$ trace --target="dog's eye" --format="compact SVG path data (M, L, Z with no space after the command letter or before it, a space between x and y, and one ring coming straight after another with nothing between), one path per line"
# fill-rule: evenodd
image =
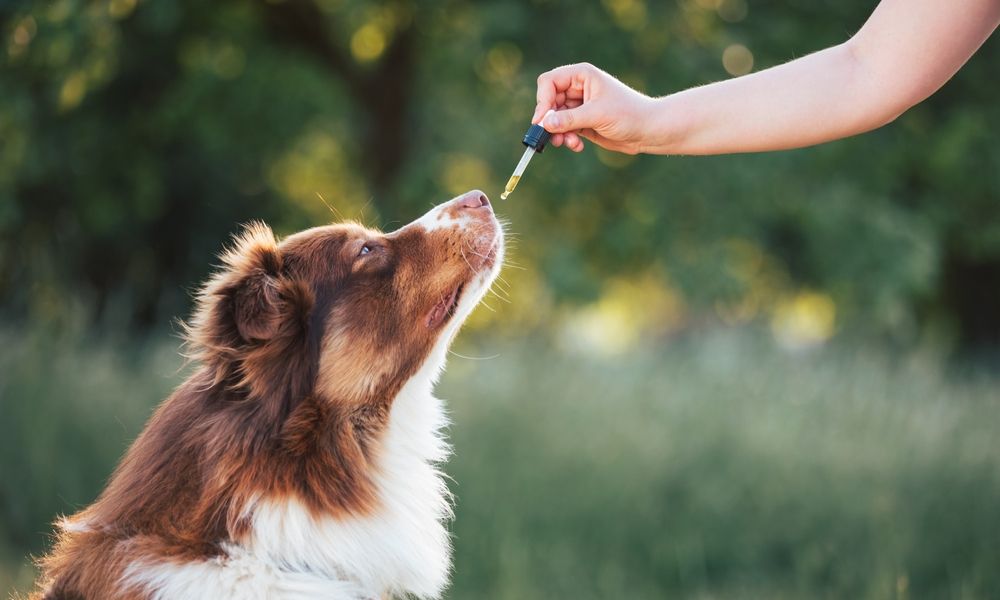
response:
M368 254L372 251L372 246L368 244L364 244L361 248L359 252L359 256L362 256Z

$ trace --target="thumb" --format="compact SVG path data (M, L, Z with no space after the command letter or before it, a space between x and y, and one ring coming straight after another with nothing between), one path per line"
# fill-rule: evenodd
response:
M541 124L549 133L560 133L595 127L599 112L592 102L583 104L576 108L557 111L550 111L543 117Z

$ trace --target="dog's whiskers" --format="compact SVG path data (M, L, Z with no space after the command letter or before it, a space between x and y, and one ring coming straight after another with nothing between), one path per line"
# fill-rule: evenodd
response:
M365 213L365 209L370 206L371 206L373 199L371 195L359 209L360 215L360 221L366 228L371 226L367 223L367 219Z
M500 289L505 293L509 293L510 289L509 284L505 281L499 281L499 275L490 287L496 287Z
M491 287L487 292L493 295L501 301L511 304L512 303L511 299L504 297L499 294L494 290Z
M321 193L317 191L316 194L317 196L330 211L341 221L345 220L343 216L334 206L327 202Z
M468 267L470 271L470 272L475 273L476 271L473 267L469 261L467 256L465 255L465 251L464 244L460 249L461 254Z
M463 355L449 349L448 353L462 359L479 361L486 360L492 360L500 357L501 355L498 353L494 355L483 357L475 357Z

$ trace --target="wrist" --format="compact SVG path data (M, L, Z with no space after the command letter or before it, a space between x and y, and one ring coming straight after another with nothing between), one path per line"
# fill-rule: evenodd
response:
M682 98L675 94L651 99L646 104L642 121L645 125L640 144L640 153L667 155L684 153L684 140L687 135L689 113Z

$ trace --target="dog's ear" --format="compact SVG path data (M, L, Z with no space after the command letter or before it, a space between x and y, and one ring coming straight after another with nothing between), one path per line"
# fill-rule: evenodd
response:
M287 277L283 272L283 260L276 240L270 229L262 223L256 222L248 225L234 237L234 242L221 256L223 266L206 284L199 293L194 317L185 327L190 356L205 361L228 361L250 346L299 329L311 306L311 295L307 287Z
M237 331L242 339L247 342L270 339L278 332L281 318L281 300L275 275L259 269L255 269L238 283L232 293L232 317Z
M222 257L228 271L223 274L227 284L221 291L226 297L220 299L220 308L230 314L217 316L229 321L242 342L250 342L268 340L276 334L281 324L284 303L281 297L278 280L282 266L282 259L272 231L262 223L257 222L247 225L235 239L235 244Z

